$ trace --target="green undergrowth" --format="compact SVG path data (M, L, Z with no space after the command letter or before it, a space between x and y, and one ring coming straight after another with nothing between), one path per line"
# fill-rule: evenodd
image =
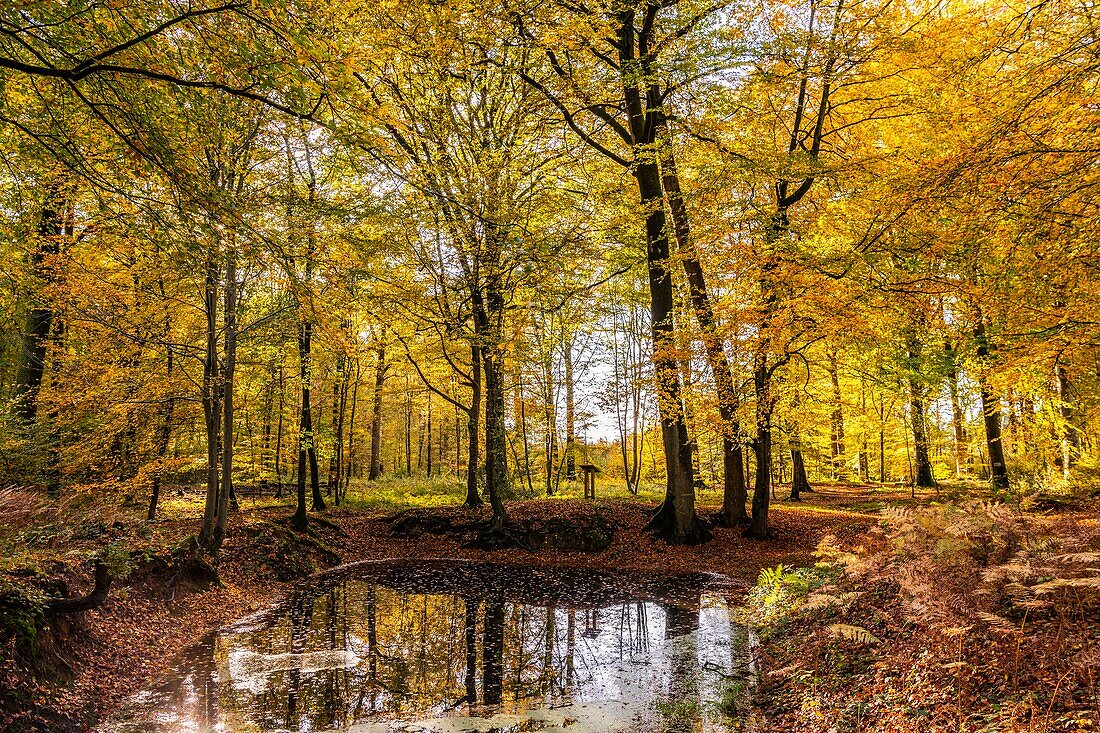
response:
M360 480L354 481L341 506L351 510L396 511L401 509L444 507L461 505L466 495L465 480L449 476L429 477L387 477L371 482ZM627 491L621 479L601 476L597 482L597 500L633 500L650 504L660 502L664 497L665 485L656 483L643 484L636 495ZM517 481L512 488L510 501L579 499L583 499L583 484L579 481L573 482L561 481L553 495L547 496L542 485L534 482L531 487ZM699 498L702 503L721 503L721 491L711 490L702 492Z

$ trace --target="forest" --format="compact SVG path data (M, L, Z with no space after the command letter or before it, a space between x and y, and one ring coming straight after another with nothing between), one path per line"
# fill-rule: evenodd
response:
M1100 726L1100 15L1093 3L1067 0L19 0L0 7L0 729L15 731L535 730L700 731L1077 731ZM600 673L626 658L667 675L656 688L635 670ZM264 628L231 624L258 611Z

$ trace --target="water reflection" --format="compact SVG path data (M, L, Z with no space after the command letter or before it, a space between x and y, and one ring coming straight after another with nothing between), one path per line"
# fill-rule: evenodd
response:
M174 733L185 731L441 731L723 731L730 722L717 710L717 701L746 671L747 635L732 621L723 589L704 576L611 575L585 571L424 562L361 565L315 580L280 608L227 629L186 656L174 681L160 689L142 694L104 731Z

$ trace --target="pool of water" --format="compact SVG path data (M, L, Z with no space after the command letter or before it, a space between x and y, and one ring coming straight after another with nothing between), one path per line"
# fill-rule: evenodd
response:
M707 575L614 574L587 570L431 561L354 564L309 580L283 604L224 629L181 656L169 684L136 694L117 716L99 729L107 733L353 731L357 733L495 731L727 731L736 727L724 702L739 701L748 680L749 633L736 623L728 585L719 577Z

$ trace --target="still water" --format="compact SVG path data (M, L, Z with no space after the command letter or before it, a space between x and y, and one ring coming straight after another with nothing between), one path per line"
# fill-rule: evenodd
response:
M735 622L727 588L719 577L604 573L588 570L429 561L358 564L310 579L285 603L224 629L182 657L169 684L135 695L119 715L100 729L108 733L353 731L357 733L495 731L727 731L737 727L722 702L739 701L748 676L748 632Z

